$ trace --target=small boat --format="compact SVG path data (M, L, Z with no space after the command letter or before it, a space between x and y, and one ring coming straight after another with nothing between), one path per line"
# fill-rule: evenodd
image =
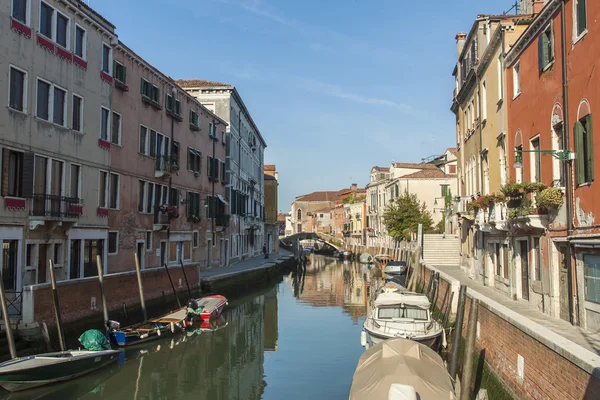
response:
M228 300L224 296L220 295L213 295L211 296L207 296L197 300L199 306L203 308L199 316L202 321L207 321L219 318L221 315L224 307L228 304Z
M426 295L407 291L394 291L379 293L363 326L374 345L386 339L401 337L420 342L434 349L438 348L443 331L441 323L432 318L430 309L431 305Z
M389 263L394 259L390 256L386 254L379 254L374 256L375 260L375 261L385 267Z
M407 270L407 265L405 261L391 261L385 266L384 271L384 273L391 275L398 275L405 274Z
M363 264L372 264L374 261L374 257L367 253L362 253L359 258L360 263Z
M389 400L436 400L443 399L452 400L456 399L456 394L450 377L444 366L443 360L436 352L424 345L410 340L400 338L388 340L378 344L364 352L360 358L353 377L350 393L349 400L371 400L384 399Z
M117 362L119 350L104 350L98 351L78 350L40 354L11 360L0 364L0 386L11 392L24 390L58 382L69 380Z

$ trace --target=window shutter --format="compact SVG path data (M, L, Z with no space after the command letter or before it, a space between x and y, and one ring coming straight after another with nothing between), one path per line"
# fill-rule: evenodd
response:
M187 158L187 166L188 170L193 170L192 155L192 153L190 149L188 149Z
M122 68L122 81L125 85L127 78L127 69L125 65L123 65Z
M25 152L23 158L23 190L22 188L24 198L33 198L34 167L34 162L35 154L32 152Z
M10 150L6 148L2 148L2 179L1 196L8 196L9 184L9 166Z
M594 149L593 144L592 121L592 115L588 114L586 117L586 127L587 155L587 159L588 181L591 182L594 180L594 156L593 151Z
M118 80L117 73L117 64L116 60L113 60L113 67L112 69L113 73L113 77L116 77Z
M144 94L144 79L142 78L140 78L140 92L143 96Z
M584 157L583 148L583 127L580 122L576 122L574 128L574 140L576 156L576 181L577 185L585 183L585 175L584 166L586 161Z
M190 110L189 113L189 119L191 125L194 121L193 122L193 117L192 110Z
M544 60L545 48L544 42L544 38L546 37L544 32L541 32L540 36L538 38L538 53L539 57L538 57L539 65L539 69L541 72L544 68L546 64Z
M180 115L180 102L177 100L175 100L175 113L176 115Z

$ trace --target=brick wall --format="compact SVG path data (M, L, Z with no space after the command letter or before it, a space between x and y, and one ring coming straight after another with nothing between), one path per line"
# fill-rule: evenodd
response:
M82 280L58 282L57 288L61 309L61 315L63 323L74 322L83 318L102 314L102 303L98 280L93 278L87 278ZM121 310L124 303L127 307L140 304L136 273L134 272L108 275L104 278L105 293L109 310ZM40 323L45 322L50 326L55 326L51 287L47 284L32 286L31 297L33 304L27 301L29 296L24 297L24 307L33 307L33 321ZM149 301L163 296L163 292L168 295L172 295L172 289L168 277L164 268L142 271L145 300ZM181 301L187 301L187 288L182 270L178 267L168 269ZM196 266L186 266L185 270L191 289L198 287L198 270ZM91 305L95 296L95 308Z
M481 300L478 313L479 331L479 338L476 342L477 351L484 356L487 363L507 388L519 398L528 399L551 399L564 400L587 399L600 399L600 379L563 356L493 310L492 306ZM462 336L466 338L471 302L474 294L469 294L466 302ZM426 290L432 271L424 266L420 266L420 283ZM440 293L437 303L439 307L443 299L443 295L449 282L440 277ZM518 354L524 358L524 376L522 380L517 375ZM477 293L477 297L484 297ZM456 291L455 298L459 295Z

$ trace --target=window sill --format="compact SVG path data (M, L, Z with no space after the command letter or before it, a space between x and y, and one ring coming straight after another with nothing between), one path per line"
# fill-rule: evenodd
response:
M519 91L513 98L513 101L517 99L521 94L523 92Z
M36 116L37 117L34 117L37 121L45 123L53 126L62 130L69 131L71 131L71 129L66 126L58 124L54 122L47 120L41 118Z
M200 131L200 127L196 125L190 123L190 130L195 131Z
M123 82L122 82L118 79L115 78L114 82L115 84L115 88L117 88L125 92L127 92L129 91L129 87Z
M577 188L579 188L591 186L592 182L588 182L581 184L577 185Z
M9 111L16 114L20 114L25 116L29 116L31 114L26 111L28 110L19 110L14 108L9 105L7 107Z
M31 39L31 35L32 31L30 26L28 24L24 23L23 22L13 18L11 18L11 28L19 34L29 39Z
M543 73L547 71L553 67L555 63L555 59L554 59L546 65L542 70L541 73Z
M576 44L586 36L588 32L588 31L587 27L583 32L572 41L572 45L574 46Z

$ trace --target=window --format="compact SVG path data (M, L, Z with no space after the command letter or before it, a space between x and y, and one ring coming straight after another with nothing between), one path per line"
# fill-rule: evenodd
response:
M441 187L441 196L445 198L449 193L450 192L449 187L449 185L440 185Z
M170 190L169 197L169 204L171 205L178 206L179 204L179 190L175 188L171 188Z
M172 96L172 95L168 94L166 96L166 100L165 104L166 106L166 110L173 113L178 116L180 115L180 101L176 99Z
M106 265L103 260L104 254L104 239L92 239L90 240L84 240L84 263L83 277L92 277L98 275L97 264L97 256L100 256L101 262Z
M550 24L540 35L538 39L539 63L539 67L540 71L544 71L554 60L554 48L553 37L552 24Z
M183 244L183 260L191 260L191 242L189 241L184 241Z
M16 110L26 112L27 80L27 73L23 71L11 66L10 69L9 101L9 107Z
M28 25L27 14L28 0L12 0L12 18L23 23L24 24Z
M56 43L67 49L69 48L69 19L61 13L57 13L56 22Z
M120 175L112 173L110 174L109 197L109 201L108 206L112 209L118 209L120 204L119 199L119 195L120 189L119 191Z
M191 148L188 148L188 169L189 171L193 171L195 174L199 175L201 171L201 161L202 157L200 152Z
M148 128L142 125L140 125L139 142L139 153L144 155L148 155L148 139L147 141Z
M516 183L522 183L523 181L523 174L524 168L522 167L515 167L516 177ZM516 147L515 148L515 155L518 151L519 152L522 154L523 146L518 146Z
M481 102L481 108L482 106L481 113L481 119L482 121L487 119L487 85L486 81L483 81L482 85Z
M541 153L539 152L540 148L540 140L539 136L531 140L531 149L538 152L531 152L532 161L531 180L537 182L541 182Z
M66 126L65 122L66 120L66 109L67 111L66 102L67 97L66 95L66 91L55 86L53 92L53 122L57 124L62 126Z
M24 179L24 153L4 148L2 152L3 159L2 162L2 168L5 174L2 180L2 196L24 197L24 187L23 183Z
M109 127L110 111L102 106L101 113L101 129L100 138L103 140L108 141L109 139Z
M140 212L144 212L145 199L146 191L146 182L140 180L139 183L139 192L138 190L139 195L138 210Z
M54 247L53 258L54 268L60 267L59 268L63 266L63 262L64 258L63 253L64 255L63 244L64 243L55 243L53 247Z
M115 79L124 84L126 84L126 67L122 64L114 60L113 65L113 75Z
M81 175L81 167L75 164L71 164L70 176L71 178L70 193L70 197L79 199L81 196L80 189Z
M533 250L535 260L533 261L535 262L534 267L534 275L533 280L541 280L541 268L542 263L541 261L542 253L540 245L540 238L533 238Z
M561 187L565 187L565 183L564 162L553 157L553 169L554 179L556 184ZM562 151L564 147L563 144L564 138L563 125L562 121L557 124L553 126L553 149L560 151Z
M112 50L110 46L104 43L103 42L102 49L102 63L101 68L102 72L106 73L110 75L111 71L110 72L111 60L111 50Z
M586 17L587 11L587 0L575 0L574 4L575 8L574 18L575 17L574 25L576 40L582 36L587 30L587 15Z
M146 251L151 251L152 249L152 231L146 231Z
M150 131L149 151L149 156L152 157L156 157L157 137L157 132L153 130Z
M222 130L221 133L221 141L224 145L225 143L225 131Z
M518 62L514 65L513 70L513 98L516 98L521 92L520 68L520 62Z
M219 161L220 165L220 173L221 183L225 183L226 179L226 166L225 162Z
M195 248L199 247L199 233L198 231L194 231L193 234L193 247Z
M109 231L108 236L108 254L117 254L118 252L118 231Z
M102 208L107 208L108 201L107 197L108 193L108 185L109 187L108 178L108 172L102 171L100 171L99 186L99 207Z
M160 93L160 89L156 86L152 84L145 79L141 77L141 86L140 91L143 96L149 99L153 102L159 104Z
M498 80L498 99L499 101L503 99L504 95L503 78L504 77L502 63L502 55L499 55L498 60L497 58Z
M27 243L26 248L26 267L31 268L36 268L35 262L37 255L37 251L36 244Z
M82 59L86 60L86 31L81 27L77 25L75 31L75 55Z
M592 123L592 115L589 114L577 122L574 129L575 152L576 156L576 176L577 184L579 185L592 182L594 179L594 165L593 146Z
M200 125L199 116L195 111L191 110L190 111L190 125L191 125L197 128L200 128Z
M585 300L597 303L600 303L600 256L590 255L584 255L584 260Z
M112 116L112 124L111 139L111 143L115 144L116 145L120 145L121 143L121 115L113 111Z
M45 120L49 120L50 91L51 85L48 83L38 79L37 84L37 105L36 116L41 119Z
M302 220L302 211L303 210L299 209L297 211L297 219L298 221Z
M41 34L52 40L53 39L52 32L52 25L54 9L46 4L47 3L42 2L40 8L40 27L39 29Z
M214 125L213 123L209 123L209 128L208 133L209 131L209 137L214 137Z
M82 121L83 115L83 98L73 93L72 100L72 129L79 132L83 132L83 125Z
M198 193L192 192L188 192L187 195L187 205L186 209L187 213L187 216L191 216L200 217L201 213L200 194Z

